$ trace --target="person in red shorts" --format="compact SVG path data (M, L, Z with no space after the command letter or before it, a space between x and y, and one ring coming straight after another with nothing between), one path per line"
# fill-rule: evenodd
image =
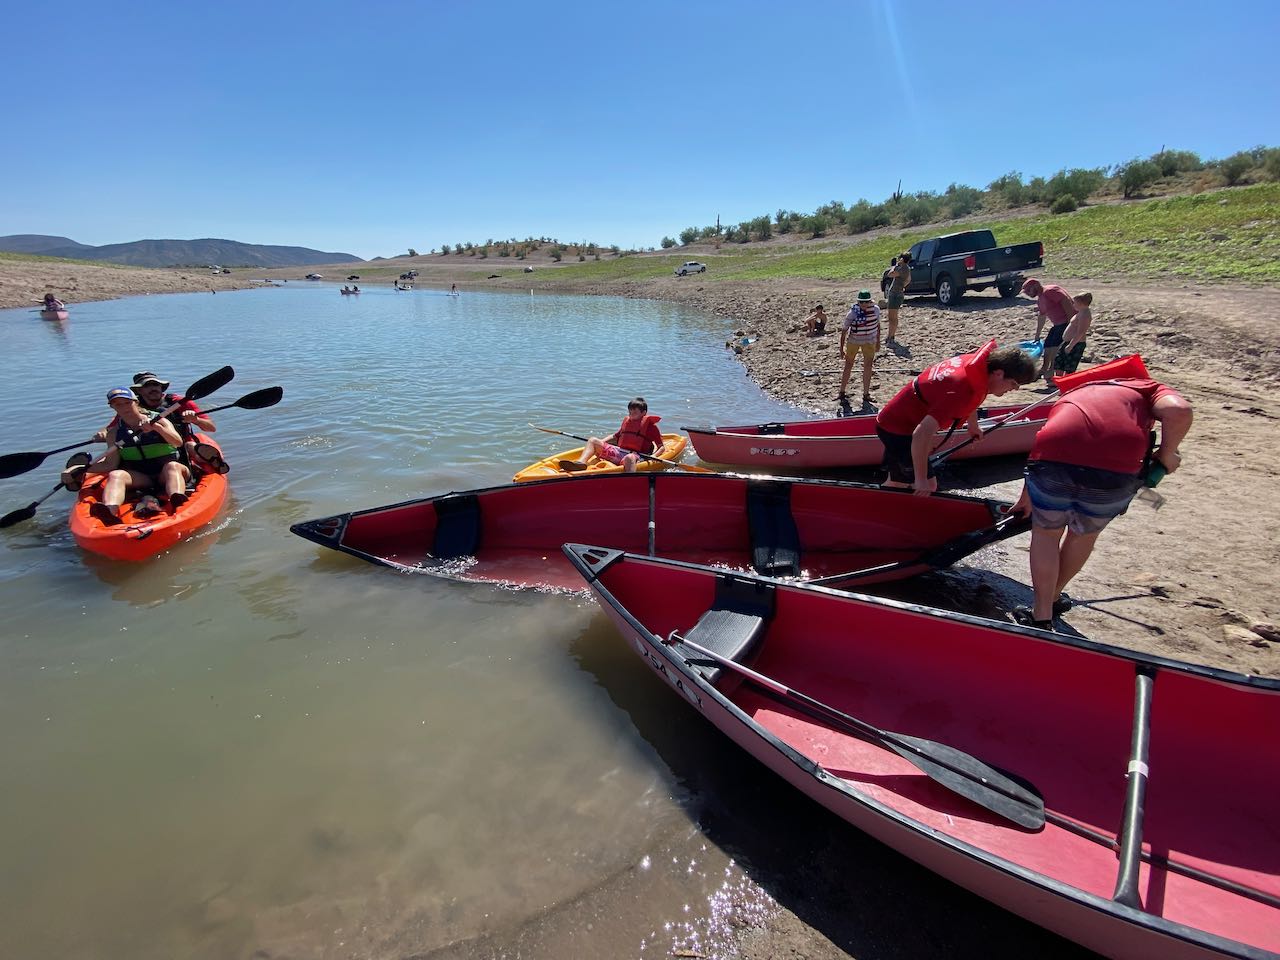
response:
M954 430L962 422L967 423L969 436L977 440L982 436L976 412L988 395L1001 396L1036 379L1035 361L1015 346L996 350L994 340L975 352L951 358L928 368L899 391L878 413L876 423L877 434L885 448L883 465L889 470L885 487L912 487L916 495L927 496L936 491L937 483L928 465L929 455L937 445L936 439L939 429Z
M585 470L590 460L595 457L623 467L624 472L634 472L638 460L637 453L653 456L661 455L665 442L657 425L661 418L655 415L649 415L647 403L643 397L636 397L628 403L628 413L617 432L605 439L590 437L577 460L561 460L558 465L567 472Z
M1012 510L1032 520L1030 567L1035 605L1015 609L1014 616L1018 623L1051 630L1053 617L1063 615L1072 603L1062 592L1084 566L1099 535L1112 519L1124 513L1144 481L1144 466L1159 464L1170 474L1180 466L1179 446L1192 425L1193 413L1190 403L1168 386L1151 379L1119 379L1088 382L1067 392L1055 402L1029 453L1023 490ZM1152 448L1152 426L1160 422L1160 442Z

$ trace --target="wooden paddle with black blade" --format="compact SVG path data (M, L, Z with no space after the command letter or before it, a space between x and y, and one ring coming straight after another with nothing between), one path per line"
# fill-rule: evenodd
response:
M65 485L60 480L49 492L27 506L11 512L0 518L0 530L31 519L35 516L38 507ZM67 460L66 469L87 466L93 459L89 453L77 453Z
M1002 418L982 433L980 438L971 437L940 453L934 455L929 458L929 465L934 468L942 464L947 459L960 450L980 439L984 438L1008 423L1020 418L1031 410L1051 400L1056 400L1060 391L1054 390L1027 406L1011 413Z
M639 458L660 464L664 467L674 467L688 472L701 473L713 473L717 472L706 468L686 465L635 451L627 451L634 454ZM534 429L544 432L578 440L585 444L589 442L589 438L571 434L558 430L543 427L531 423L527 424Z
M0 456L0 479L16 476L36 469L51 455L93 443L94 438L78 442L46 452L24 452ZM230 365L224 367L198 380L190 386L184 396L190 400L197 400L223 387L234 378L234 370Z
M931 778L956 793L1028 830L1041 830L1046 822L1043 798L1032 789L1012 779L1006 774L968 754L938 742L883 730L792 689L779 682L673 633L662 641L668 645L679 643L714 662L743 676L765 690L780 696L782 700L845 732L867 741L883 745L906 759Z

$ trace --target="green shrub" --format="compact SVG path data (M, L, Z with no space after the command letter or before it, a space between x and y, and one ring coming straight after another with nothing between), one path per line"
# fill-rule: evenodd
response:
M847 218L847 229L850 234L866 232L877 227L890 225L891 219L885 203L873 205L864 199L860 200L849 208Z
M750 226L757 239L764 240L770 239L772 235L772 223L771 219L767 214L754 219L750 222Z
M1263 165L1264 172L1269 179L1274 180L1280 180L1280 148L1274 148L1269 150Z
M449 254L452 248L449 244L441 244L441 256L445 256Z
M1026 195L1026 187L1024 186L1021 173L1016 171L1011 172L991 182L987 187L987 191L1006 205L1010 207L1020 206L1027 202Z
M811 238L823 237L830 228L830 221L827 217L816 213L801 219L801 229L810 234Z
M413 257L417 257L418 255L416 249L412 248L408 248L408 256Z
M1056 198L1052 203L1050 207L1050 212L1054 214L1061 214L1073 212L1078 208L1078 204L1075 198L1069 193L1064 193Z
M1117 171L1117 177L1122 188L1124 198L1129 198L1145 187L1153 183L1161 177L1161 168L1154 161L1135 159L1120 166Z
M752 227L753 225L751 221L744 221L738 224L736 237L739 243L746 243L750 241L752 234Z
M944 194L944 202L952 218L962 217L974 212L981 208L983 201L983 192L970 186L951 183Z
M1179 173L1197 171L1203 168L1203 163L1196 153L1189 151L1164 151L1149 158L1159 167L1161 177L1169 177Z
M1104 185L1106 178L1104 168L1074 168L1070 170L1060 170L1047 182L1045 199L1052 202L1063 196L1071 196L1079 206Z
M1251 153L1247 151L1241 151L1221 161L1219 165L1219 171L1228 186L1234 186L1242 182L1245 175L1254 165L1254 159Z
M661 241L661 245L663 249L669 249L676 246L677 241L673 238L669 236L664 236Z
M562 261L562 252L558 249L553 249L551 253L551 258L557 263Z
M686 246L696 241L699 236L699 229L691 226L686 228L680 232L679 237L680 243Z

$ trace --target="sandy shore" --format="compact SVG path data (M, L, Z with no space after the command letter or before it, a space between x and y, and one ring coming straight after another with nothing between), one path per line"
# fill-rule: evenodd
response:
M1280 514L1273 502L1280 464L1278 437L1280 369L1280 289L1064 278L1047 272L1042 277L1074 292L1093 291L1095 323L1085 363L1141 352L1154 375L1178 388L1195 406L1196 422L1184 446L1184 466L1159 487L1167 502L1159 512L1137 504L1102 536L1097 551L1070 591L1082 602L1067 618L1068 629L1099 641L1246 673L1280 677L1280 603L1273 586L1280 555ZM801 321L814 302L823 302L836 327L857 287L806 280L742 283L710 282L703 276L597 284L546 282L540 266L540 287L548 290L669 300L709 312L723 321L719 342L757 338L738 355L752 377L768 392L805 410L834 416L839 375L838 334L806 338ZM873 396L877 404L887 399L915 370L994 338L1005 344L1029 338L1034 330L1034 304L1025 298L1007 302L985 292L967 296L958 309L942 310L927 298L910 299L903 309L899 351L879 355ZM812 896L800 886L832 865L824 859L809 869L779 867L763 881L793 892L767 921L742 927L738 952L745 957L927 956L928 946L883 949L850 933L842 895L826 889ZM28 306L49 290L72 303L121 296L247 287L252 277L297 277L306 271L238 271L230 275L0 260L0 306ZM998 618L1029 598L1026 536L986 550L973 565L923 580L922 595L938 603ZM417 263L421 286L457 283L465 289L521 289L520 274L490 280L495 264L440 267ZM333 277L361 272L363 285L387 279L406 266L393 261L319 270ZM1013 498L1020 487L1016 469L984 492ZM967 472L948 478L957 489L991 479ZM829 887L839 879L824 875L815 879Z

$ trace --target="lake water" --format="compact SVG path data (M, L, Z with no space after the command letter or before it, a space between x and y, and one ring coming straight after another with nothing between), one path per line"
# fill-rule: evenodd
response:
M665 956L678 947L723 956L734 917L768 914L776 897L798 912L823 895L840 916L826 927L853 949L892 938L931 953L940 934L914 912L875 906L884 893L934 891L948 935L998 917L1003 935L1019 926L844 828L740 754L649 675L590 601L403 576L319 548L287 533L290 523L356 508L508 481L515 468L572 444L528 428L529 420L578 434L611 432L632 395L642 393L667 427L796 417L795 411L762 395L722 345L734 323L670 305L618 299L370 290L348 298L329 285L290 284L288 288L73 304L70 321L52 325L26 310L0 311L7 347L1 390L0 452L50 449L90 435L110 418L104 391L152 368L181 388L226 363L237 378L205 407L278 383L286 394L277 408L216 414L233 481L227 507L212 527L147 564L117 564L81 552L65 528L69 494L54 495L31 522L0 532L0 841L0 956L146 960L177 957ZM26 505L55 482L61 453L31 475L0 481L0 513ZM867 869L832 883L856 859ZM749 876L732 858L736 851L755 865Z

